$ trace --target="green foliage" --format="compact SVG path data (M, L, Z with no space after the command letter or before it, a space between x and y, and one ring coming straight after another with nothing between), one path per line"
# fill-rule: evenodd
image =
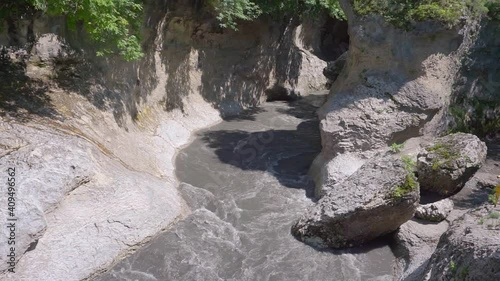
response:
M450 266L449 266L451 271L454 272L456 271L457 267L456 268L456 264L453 260L451 261L450 262Z
M454 126L450 131L450 133L457 132L462 132L475 134L481 136L483 136L495 131L500 130L500 118L496 115L487 112L493 112L498 111L497 107L500 100L482 100L478 98L473 98L468 100L466 104L457 104L449 106L449 111L455 122ZM467 112L464 108L466 107L470 109Z
M466 266L462 268L461 269L459 274L459 278L463 280L465 280L469 274L469 268L470 267Z
M457 24L463 15L479 16L487 13L488 9L486 4L489 1L493 2L497 0L353 0L354 6L354 10L360 15L367 15L371 14L383 16L387 21L400 28L409 29L417 22L428 20L435 20L451 26Z
M461 157L461 154L455 150L451 144L436 143L435 145L429 148L427 148L427 151L435 153L438 156L433 159L432 169L434 170L438 170L438 169L443 167L450 166L452 162ZM470 157L469 160L470 162Z
M416 167L416 163L410 156L406 155L405 155L401 157L402 160L405 165L405 170L409 172L413 172L414 171Z
M262 12L259 6L252 2L248 0L211 0L208 2L211 7L217 14L217 18L220 22L221 27L236 29L236 20L252 20L258 17Z
M137 0L81 0L77 1L71 0L32 0L35 7L51 15L66 15L69 28L75 30L78 23L82 23L91 40L99 43L99 49L96 55L101 56L117 53L125 59L129 61L137 60L143 56L139 39L139 34L142 21L142 17L143 7L141 1Z
M20 19L25 17L26 15L33 14L34 10L30 2L31 0L20 0L16 1L4 1L7 3L0 3L0 22L4 23L3 22L3 20L7 18ZM0 29L3 25L4 24L0 24Z
M140 30L142 22L143 10L143 5L141 0L30 0L22 0L7 4L0 4L0 20L10 17L16 19L32 14L37 10L53 16L65 16L70 29L75 30L77 26L82 25L89 36L91 40L98 43L98 48L97 55L101 56L113 54L117 54L129 61L137 60L143 56L140 44Z
M405 144L406 143L396 144L398 143L393 143L390 147L390 151L394 153L399 153L404 148Z
M485 6L488 11L488 15L493 19L498 20L500 21L500 1L496 0L487 0L485 4Z
M405 171L408 173L405 175L405 179L402 185L396 186L396 187L393 193L393 197L398 199L401 198L418 187L418 182L414 172L416 167L416 164L414 160L410 157L406 155L405 155L401 157L401 158L404 164Z
M486 216L480 218L479 224L482 225L486 223L486 227L489 229L499 229L500 225L500 214L499 212L491 211L493 212L489 212Z
M488 216L488 218L493 219L499 219L500 217L500 213L496 212L491 212Z
M280 1L258 0L208 0L208 7L216 14L221 26L227 28L237 29L237 20L254 20L262 14L276 16L290 15L301 16L315 16L325 10L332 17L340 19L345 19L345 15L340 7L338 0L292 0Z

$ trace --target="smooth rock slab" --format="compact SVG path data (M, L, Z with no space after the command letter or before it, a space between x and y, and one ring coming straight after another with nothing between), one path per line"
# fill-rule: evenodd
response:
M105 154L95 145L80 137L65 134L48 127L31 123L21 124L4 122L0 124L0 147L3 147L0 158L0 167L3 172L9 167L16 167L17 203L15 213L17 217L16 247L17 261L15 273L0 274L0 280L82 280L111 265L117 257L126 253L169 225L182 215L184 202L175 187L166 181L146 173L131 170L118 161ZM0 252L5 253L0 256L0 271L6 269L7 240L9 235L5 227L0 232ZM7 206L7 196L0 196L0 206ZM5 222L7 213L0 211L0 220Z
M345 181L332 187L325 196L320 199L317 204L309 208L304 216L298 220L292 228L292 233L299 239L314 246L322 248L326 247L341 248L359 245L395 230L402 224L412 218L420 198L419 193L418 183L410 190L398 196L398 187L404 186L409 174L402 160L396 156L390 155L382 158L373 160L365 164Z
M486 144L474 135L462 133L458 133L439 138L427 147L418 155L417 168L419 180L422 190L434 192L444 195L450 195L459 191L464 185L482 165L486 159L487 149Z

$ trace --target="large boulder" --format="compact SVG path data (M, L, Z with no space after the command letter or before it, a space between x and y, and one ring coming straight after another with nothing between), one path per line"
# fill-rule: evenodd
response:
M433 143L425 148L418 156L417 169L422 190L432 191L444 195L450 195L460 190L464 185L482 165L486 161L487 148L484 142L474 135L462 133L456 133L438 139Z
M427 204L421 205L416 209L415 217L425 220L429 221L438 222L445 220L450 213L453 209L454 205L452 200L447 198L439 201Z
M441 238L436 250L429 262L425 274L430 280L500 280L500 206L495 208L490 207L483 207L467 213L453 222L449 229Z
M297 221L292 228L292 233L299 239L314 246L322 248L328 247L341 248L355 246L396 230L400 225L412 218L419 201L419 186L413 173L411 160L405 158L405 162L396 155L388 155L367 163L347 179L341 183L334 186L313 206L308 209L304 216Z

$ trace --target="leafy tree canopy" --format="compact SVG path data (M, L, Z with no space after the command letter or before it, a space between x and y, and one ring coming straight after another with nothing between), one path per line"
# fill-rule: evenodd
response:
M140 44L140 28L142 23L143 9L143 5L141 0L19 0L0 5L0 19L9 17L18 19L37 11L41 11L49 15L60 16L66 16L67 21L69 28L75 30L78 23L81 23L86 31L89 35L90 39L98 43L98 48L97 55L101 56L113 54L118 54L128 61L137 60L143 56Z
M208 0L209 7L216 13L222 27L237 29L236 20L252 20L263 14L277 16L286 14L293 15L309 15L309 16L318 14L321 10L326 10L332 17L340 19L345 19L345 15L341 9L338 0L287 0L283 1L269 0Z

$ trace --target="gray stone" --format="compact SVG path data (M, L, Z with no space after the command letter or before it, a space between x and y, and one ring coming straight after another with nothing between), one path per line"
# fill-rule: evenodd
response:
M436 139L435 142L426 147L418 156L417 167L418 175L422 190L430 191L438 193L442 195L450 195L460 190L464 185L482 165L486 161L487 148L484 142L475 136L470 134L458 133Z
M395 143L401 144L408 139L425 135L434 136L448 129L443 119L452 93L455 74L459 71L461 59L471 44L474 24L448 29L430 22L417 23L415 29L419 32L407 32L386 23L382 17L361 17L353 11L352 1L342 0L340 3L348 18L350 45L343 71L337 78L327 101L318 111L322 142L321 163L332 163L331 168L315 169L314 173L320 180L317 191L327 190L352 170L343 171L335 167L339 155L346 154L356 155L357 159L365 160Z
M397 257L396 262L396 276L398 276L397 280L406 281L420 281L424 279L423 274L431 256L436 248L442 234L448 229L449 223L446 221L436 224L423 223L423 222L416 220L410 220L402 225L394 235L394 251Z
M344 67L346 63L348 52L344 52L341 56L334 61L328 62L326 67L323 70L323 75L328 78L331 82L334 82L340 74Z
M444 221L453 209L454 205L452 199L444 199L433 203L431 203L418 206L416 210L415 217L425 220L436 222Z
M495 208L490 205L469 212L454 221L450 227L441 238L436 250L428 264L425 274L427 280L500 280L500 218L500 206Z
M418 185L411 171L408 171L403 162L398 156L390 155L368 162L343 182L332 187L315 205L310 207L302 217L292 226L292 233L300 240L318 247L326 247L341 248L359 245L395 230L401 225L413 217L419 198L419 190ZM400 186L408 186L411 180L414 184L413 188L402 191Z
M112 264L116 257L128 252L130 248L140 245L146 240L182 216L184 203L173 184L147 173L132 170L121 162L103 153L98 146L81 137L62 133L50 127L32 123L20 124L3 121L0 125L0 146L5 150L0 157L0 169L5 172L10 166L16 169L16 202L15 215L18 219L16 237L16 273L6 273L0 279L25 280L80 280ZM7 253L9 232L3 227L0 236L0 252ZM0 270L6 270L6 255L1 254L0 259ZM7 196L0 196L1 206L7 206ZM0 212L0 220L6 222L7 212Z

